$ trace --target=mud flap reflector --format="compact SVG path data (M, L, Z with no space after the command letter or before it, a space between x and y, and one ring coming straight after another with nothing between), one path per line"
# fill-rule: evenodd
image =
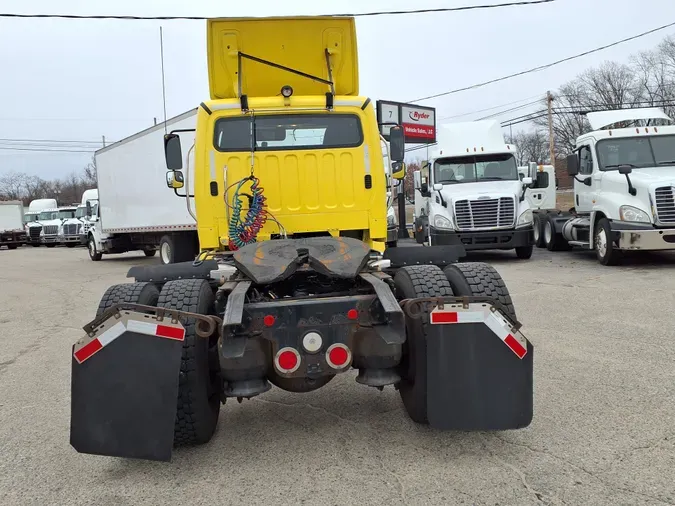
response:
M185 332L181 324L168 321L158 322L154 316L124 311L119 318L112 317L104 321L91 336L86 336L73 346L71 389L71 444L78 452L100 455L166 461L170 460L172 447L182 348Z
M496 310L488 304L472 303L466 307L461 304L445 304L443 309L435 308L429 315L429 324L425 325L427 338L427 409L430 426L440 429L465 430L502 430L522 428L530 424L533 413L533 345Z

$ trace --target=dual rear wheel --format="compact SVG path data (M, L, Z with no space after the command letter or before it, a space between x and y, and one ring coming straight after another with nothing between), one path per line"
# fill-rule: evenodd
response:
M465 296L492 297L501 303L512 318L516 318L515 309L506 285L497 271L486 263L468 262L449 265L443 270L436 266L428 265L404 267L398 271L394 279L398 299L405 299L450 296ZM406 410L412 420L421 424L427 424L427 364L426 329L429 324L428 315L424 315L419 319L408 318L406 322L406 340L404 344L403 359L400 367L402 380L399 386L399 392Z

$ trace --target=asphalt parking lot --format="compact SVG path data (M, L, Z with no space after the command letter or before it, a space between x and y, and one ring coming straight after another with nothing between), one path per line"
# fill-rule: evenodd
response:
M341 376L324 388L310 394L292 394L276 389L243 404L229 402L222 408L218 431L209 445L176 451L172 462L167 464L80 455L69 446L71 344L82 336L81 326L92 319L100 297L109 285L126 281L126 271L133 265L158 262L137 253L106 257L99 263L90 262L86 250L24 248L0 253L0 504L194 505L203 504L364 504L445 504L525 505L529 504L640 505L675 504L675 312L675 255L651 254L629 259L622 268L601 267L592 254L536 252L530 261L517 261L513 252L485 254L472 258L494 264L508 283L525 334L535 345L535 413L532 425L525 430L497 433L443 433L415 425L408 419L393 387L380 392L357 384L352 373Z

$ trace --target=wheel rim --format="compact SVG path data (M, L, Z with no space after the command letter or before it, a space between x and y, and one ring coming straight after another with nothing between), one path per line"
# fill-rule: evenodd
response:
M94 257L96 254L96 248L94 243L93 240L90 240L88 246L89 246L89 250L90 256Z
M606 233L604 229L600 229L596 235L596 249L599 255L604 258L606 256L608 247L607 244L607 237Z
M171 247L169 243L166 242L161 245L160 251L161 249L161 254L162 262L169 265L170 261L171 251Z
M552 242L552 228L550 222L547 222L545 226L545 240L548 245Z
M538 220L535 220L534 225L534 238L536 242L539 242L540 236L540 225Z

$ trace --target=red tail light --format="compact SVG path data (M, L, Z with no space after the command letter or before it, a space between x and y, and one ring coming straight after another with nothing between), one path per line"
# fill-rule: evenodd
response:
M352 357L351 352L347 346L337 342L329 347L326 353L326 359L329 366L335 369L342 369L348 366L351 362Z
M358 317L358 311L355 309L349 309L347 313L347 318L351 320L356 320Z
M279 350L275 357L275 366L277 370L283 373L290 373L294 372L299 368L301 360L300 356L297 350L287 347Z

